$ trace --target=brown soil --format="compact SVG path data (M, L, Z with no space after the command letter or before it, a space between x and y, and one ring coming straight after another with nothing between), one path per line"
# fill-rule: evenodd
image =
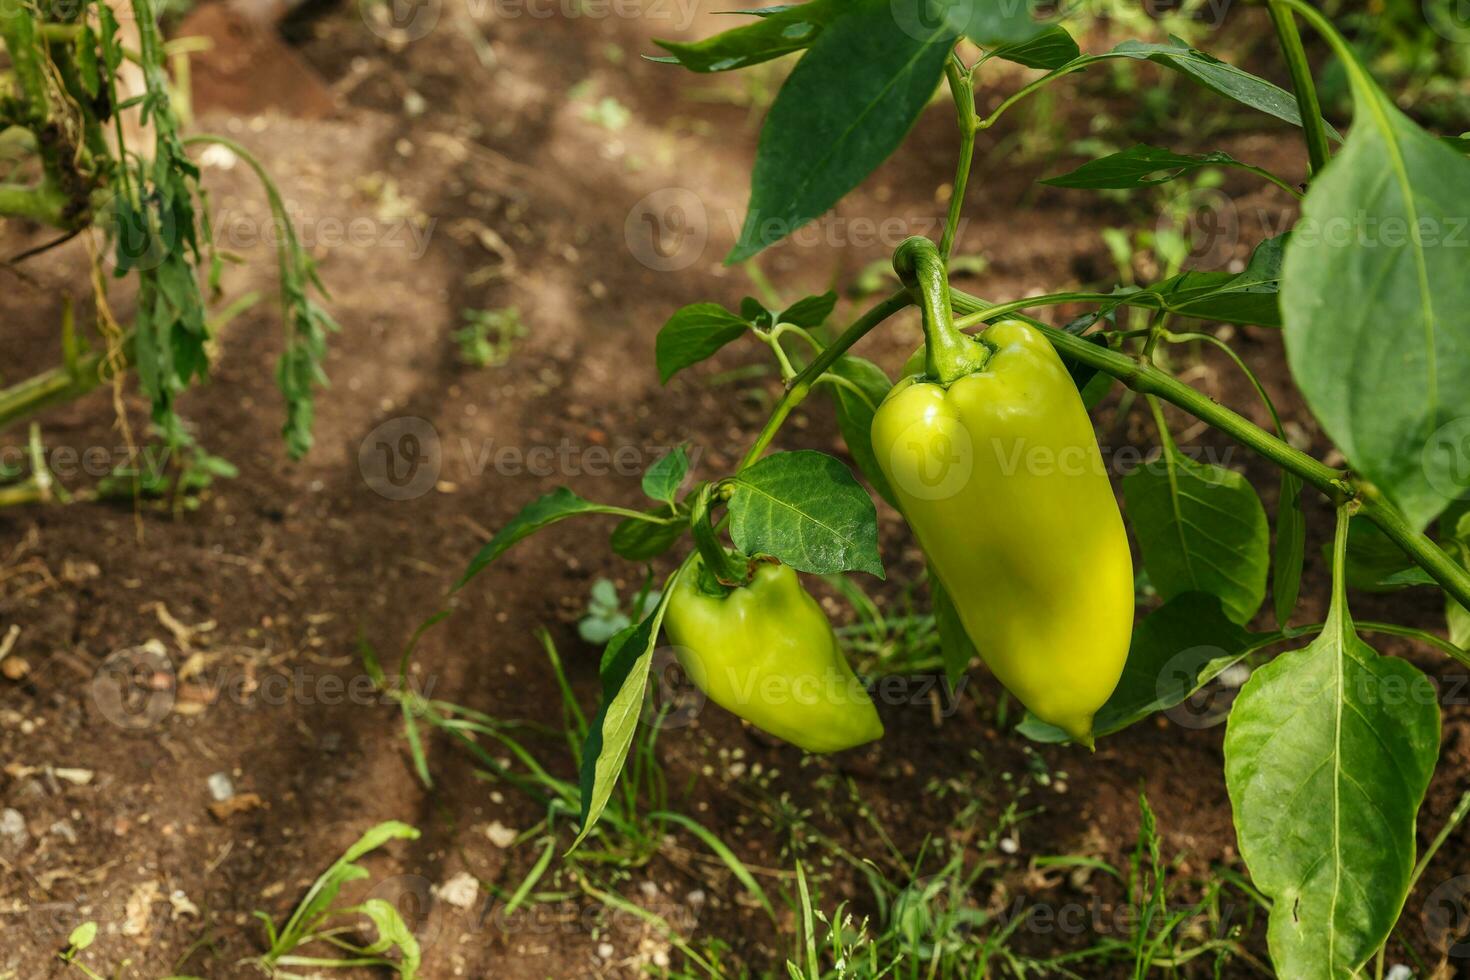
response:
M246 117L202 110L197 128L232 134L264 159L309 237L344 331L334 339L312 455L297 465L285 459L271 368L281 345L276 307L263 301L224 332L213 380L183 404L205 445L241 470L181 514L106 502L0 510L0 631L20 627L12 658L29 673L0 683L0 804L25 816L30 845L0 850L0 977L61 976L55 955L73 925L94 918L103 931L87 962L131 977L255 975L241 960L262 952L256 909L282 919L315 876L372 823L403 819L425 833L367 859L378 894L419 896L426 978L630 976L668 945L636 919L599 917L591 899L540 906L508 920L431 899L427 891L462 872L512 888L536 860L535 847L497 847L486 827L530 828L544 812L511 787L486 785L451 744L430 740L435 789L416 780L396 708L362 692L358 634L390 656L434 609L482 540L528 500L559 485L623 506L640 505L636 475L599 476L588 448L631 449L643 465L681 439L703 446L702 475L729 468L764 418L762 404L712 380L760 355L739 345L661 389L652 364L654 332L675 308L705 298L733 305L752 288L743 272L718 266L742 212L759 116L746 78L696 78L640 59L657 35L703 36L725 23L703 13L689 26L614 17L473 19L451 4L424 38L397 44L366 30L354 4L291 25L301 55L333 90L338 108L326 118L300 122L287 105ZM786 838L750 808L752 797L786 798L855 855L888 861L883 843L839 787L848 780L906 854L976 798L975 852L1025 784L1017 853L999 853L976 898L999 906L1119 900L1102 882L1033 871L1036 855L1078 853L1126 863L1145 792L1184 876L1238 863L1221 768L1221 727L1196 730L1160 718L1105 741L1096 754L1032 746L1001 728L994 684L977 675L952 716L935 723L930 703L885 707L886 740L836 758L807 760L712 709L658 742L673 805L711 827L755 868L791 868ZM423 640L413 678L436 696L497 716L562 726L557 689L534 631L549 626L584 706L595 702L597 653L572 626L597 576L634 588L638 571L615 560L590 522L566 524L513 551L453 601L454 616ZM984 135L961 249L990 261L972 288L993 300L1113 279L1099 230L1134 220L1129 206L1031 183L1059 161L1023 156L1014 121ZM762 263L787 299L851 280L897 241L859 241L866 221L903 217L902 235L932 229L957 145L948 111L935 106L899 153L822 224L832 242L782 245ZM661 911L680 908L692 941L725 940L732 965L779 971L795 929L789 908L779 935L693 839L680 837L615 888L629 900ZM87 304L85 253L75 244L30 262L0 298L9 382L57 362L60 294ZM221 240L249 260L228 272L227 293L273 289L273 260L257 232L269 217L247 170L206 165ZM646 194L685 187L707 215L708 244L685 269L659 272L626 216ZM1457 694L1446 707L1442 764L1421 816L1421 847L1448 818L1470 760L1464 675L1422 650L1378 637L1379 650L1409 656ZM391 500L369 486L378 444L416 416L436 431L443 466L431 490ZM450 336L463 308L519 307L530 330L502 368L462 368ZM114 655L153 642L168 656L154 715L122 725L102 694ZM45 416L51 450L120 445L105 391ZM1313 451L1328 449L1288 382L1277 336L1249 329L1236 338ZM1402 932L1434 963L1421 928L1431 890L1470 866L1464 832L1446 844L1409 903ZM1232 176L1225 185L1242 224L1225 257L1243 258L1283 196ZM1209 143L1291 175L1303 167L1291 135L1271 129ZM1439 628L1437 603L1416 592L1358 598L1355 614ZM888 604L922 567L895 514L882 515L890 583L873 591ZM1222 363L1179 364L1194 382L1264 423L1250 388ZM793 418L780 445L842 451L828 408L816 400ZM1331 515L1315 503L1301 621L1321 615L1327 585L1319 557ZM895 370L918 336L914 323L869 339L860 351ZM828 909L844 898L872 911L861 876L837 865L823 886ZM1146 412L1118 420L1114 398L1101 419L1116 444L1150 444ZM208 778L221 772L260 805L213 816ZM1049 954L1098 938L1039 928L1020 930L1019 948ZM1058 100L1056 126L1082 134L1099 104L1074 95ZM550 448L551 471L529 475L496 453ZM1274 472L1242 451L1235 455L1274 512ZM530 736L560 776L574 775L560 738ZM589 120L603 97L632 111L616 132ZM730 768L733 749L769 772L761 787ZM1181 443L1230 448L1178 418ZM965 774L955 792L936 793L932 779ZM354 219L366 217L362 240L340 240Z

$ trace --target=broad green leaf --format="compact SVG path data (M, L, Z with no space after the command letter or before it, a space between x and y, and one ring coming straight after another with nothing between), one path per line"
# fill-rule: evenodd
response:
M1151 582L1166 600L1185 592L1205 592L1218 596L1232 621L1248 623L1264 599L1269 559L1269 534L1266 516L1259 498L1243 475L1224 468L1187 459L1168 439L1159 458L1130 472L1122 481L1128 519L1133 526Z
M610 544L615 553L630 560L641 561L650 559L665 553L688 529L688 521L681 520L666 524L632 518L626 518L617 524L612 533ZM645 511L650 515L662 518L673 516L673 509L665 505Z
M1188 271L1132 295L1128 300L1129 304L1147 306L1156 296L1159 306L1178 316L1210 321L1279 328L1282 324L1279 296L1282 262L1288 236L1281 236L1263 241L1256 247L1246 268L1241 273Z
M1218 597L1197 591L1179 594L1148 615L1135 629L1122 676L1116 689L1094 718L1094 732L1099 736L1115 733L1155 713L1179 706L1226 668L1246 655L1260 637L1232 621L1224 612ZM1070 735L1028 714L1017 730L1031 740L1052 743L1069 742Z
M1273 609L1278 626L1285 628L1297 603L1304 559L1305 537L1305 520L1301 500L1303 484L1299 476L1283 468L1278 505L1272 567Z
M849 451L860 471L877 492L892 505L897 506L896 500L878 463L871 443L871 427L874 414L892 386L885 372L876 364L849 354L842 357L828 370L843 381L839 383L830 383L826 386L835 403L838 424Z
M1058 187L1088 189L1132 189L1164 183L1195 170L1210 166L1246 166L1222 151L1199 154L1182 154L1163 148L1140 143L1130 148L1093 160L1068 173L1043 179L1039 183Z
M1287 236L1264 240L1256 247L1246 268L1241 273L1187 271L1146 288L1121 288L1093 314L1075 321L1085 327L1122 306L1129 306L1172 313L1177 316L1217 322L1276 327L1282 326L1279 296L1282 262Z
M1439 754L1440 722L1436 690L1426 676L1404 660L1380 656L1357 636L1347 610L1340 567L1325 630L1307 648L1283 654L1253 674L1233 706L1225 739L1225 772L1241 853L1258 888L1273 900L1267 933L1273 965L1281 976L1311 980L1351 978L1388 937L1403 908L1415 863L1415 819Z
M604 654L601 671L603 686L601 705L589 728L583 748L580 775L580 830L571 847L575 849L590 833L605 808L624 766L640 718L654 647L680 569L666 585L659 603L645 619L613 636Z
M820 326L834 310L837 300L836 292L829 291L824 294L806 297L792 304L776 317L777 321L807 328L814 328Z
M945 26L931 27L913 36L897 26L890 0L852 0L841 17L828 26L799 62L779 92L763 126L752 177L751 198L739 240L725 260L729 264L747 259L822 214L868 175L898 146L936 89L955 34Z
M806 450L770 455L734 476L729 483L733 491L727 503L732 540L741 551L751 555L770 555L798 570L816 574L832 574L853 569L884 577L878 549L876 513L873 503L840 460L818 452Z
M1388 592L1414 586L1438 584L1392 540L1376 526L1365 521L1358 521L1351 525L1346 548L1345 571L1347 586L1351 589L1370 592ZM1330 560L1331 552L1330 546L1324 546L1323 555Z
M1470 187L1470 160L1441 143L1400 112L1346 49L1340 53L1353 84L1355 123L1341 151L1313 182L1286 254L1282 303L1288 364L1312 411L1355 470L1381 490L1416 528L1422 528L1470 485L1470 337L1470 221L1465 212L1466 189Z
M652 499L673 505L675 496L687 475L690 463L686 446L681 444L650 466L642 477L642 488L645 494Z
M1076 42L1063 27L1052 25L1044 29L1033 38L1015 43L1002 45L990 52L990 56L1037 69L1056 69L1079 57L1081 52Z
M1033 18L1037 0L891 0L895 15L906 30L918 33L918 24L930 24L937 16L957 34L962 34L982 46L1017 43L1033 39L1044 27ZM922 4L928 8L922 16L914 16Z
M735 70L774 59L810 47L824 28L844 9L840 0L811 0L806 3L785 7L774 12L756 11L745 12L762 15L757 21L694 43L654 40L658 45L671 53L671 57L650 60L680 64L690 70L703 73Z
M1440 141L1455 151L1462 154L1470 154L1470 136L1460 136L1458 137L1442 137Z
M941 655L949 684L954 687L964 675L978 654L964 627L953 600L930 567L927 577L931 598L932 610L940 641ZM1063 740L1071 739L1064 734Z
M512 546L540 530L569 517L585 514L613 514L622 513L617 509L585 500L566 488L561 487L529 503L479 550L453 589L459 589Z
M707 302L686 306L674 314L659 331L656 340L656 360L661 382L666 383L677 372L707 359L726 345L742 336L747 328L746 320L716 304Z
M1295 96L1278 86L1194 48L1176 37L1168 43L1151 43L1134 40L1125 41L1109 52L1096 58L1125 58L1147 60L1187 75L1219 94L1297 126L1301 125L1300 110Z

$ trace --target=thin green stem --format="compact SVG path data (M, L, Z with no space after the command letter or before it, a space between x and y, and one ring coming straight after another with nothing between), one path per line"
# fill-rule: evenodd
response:
M1408 891L1412 892L1436 854L1448 838L1470 814L1470 791L1466 791L1461 797L1449 818L1421 857L1413 871Z
M1227 343L1219 338L1205 332L1193 332L1177 333L1162 331L1163 338L1171 343L1182 343L1194 341L1209 343L1227 355L1247 378L1256 391L1268 412L1278 435L1284 438L1284 430L1278 413L1271 398L1256 375Z
M1014 105L1059 79L1088 67L1098 59L1094 57L1085 56L1058 68L1024 86L1003 101L989 116L977 122L977 130L986 130L994 126L1005 112Z
M1254 174L1277 186L1299 200L1304 197L1303 192L1284 179L1263 168L1248 164L1236 163L1237 169Z
M902 289L892 294L866 312L820 353L794 378L789 382L785 393L739 465L740 470L746 469L762 456L791 412L804 401L816 382L848 349L891 316L911 304L912 300L907 289Z
M705 568L724 585L737 586L745 584L749 579L748 561L738 559L729 552L720 540L709 514L713 503L713 486L705 483L699 490L694 499L690 515L691 527L696 546Z
M955 325L957 329L964 330L986 323L997 318L1031 308L1060 305L1074 302L1091 303L1111 302L1120 298L1113 294L1077 291L1079 292L1064 292L1024 298L978 310L956 318ZM955 312L960 310L956 305Z
M976 116L972 72L963 65L952 51L945 70L956 111L961 140L960 152L950 198L945 227L939 248L940 253L947 261L951 254L956 236L972 164L978 121Z
M1060 353L1112 376L1134 391L1157 396L1203 420L1279 466L1293 472L1338 505L1355 497L1361 500L1361 515L1377 526L1461 604L1470 607L1470 573L1412 525L1369 484L1353 485L1345 472L1330 467L1296 449L1188 385L1162 371L1119 352L1102 348L1082 338L1042 324L1036 324ZM951 291L955 309L972 315L999 308L962 291Z
M1291 77L1296 96L1313 176L1328 164L1331 158L1328 136L1311 70L1299 32L1289 6L1296 6L1288 0L1268 0L1268 7Z

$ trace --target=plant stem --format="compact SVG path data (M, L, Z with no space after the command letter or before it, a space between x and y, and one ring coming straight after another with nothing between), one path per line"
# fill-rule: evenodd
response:
M957 329L952 317L950 290L944 259L932 241L922 236L913 236L901 243L894 252L893 267L921 309L926 345L926 374L930 379L946 385L983 367L989 351L969 336Z
M71 200L51 183L49 179L44 179L36 185L6 183L0 184L0 215L24 218L55 227L69 230L76 222L67 222L66 209Z
M1370 485L1351 483L1346 472L1334 469L1297 450L1201 392L1158 369L1055 328L1037 324L1056 349L1072 359L1113 376L1129 388L1146 395L1154 395L1186 411L1287 470L1295 473L1338 505L1355 498L1361 501L1361 515L1382 529L1392 541L1441 585L1457 601L1470 608L1470 574L1426 535L1410 526L1403 516ZM985 301L959 290L951 291L955 310L973 314L992 308Z
M711 521L709 512L712 504L713 488L712 484L705 484L699 489L691 509L690 519L694 540L704 567L724 585L733 586L744 585L749 579L749 561L739 560L724 547Z
M1268 7L1293 83L1308 151L1311 171L1314 175L1327 165L1331 158L1329 142L1310 66L1293 14L1284 0L1268 0Z
M955 319L955 326L962 331L1000 317L1031 308L1059 305L1076 302L1089 303L1101 303L1121 300L1118 295L1105 293L1074 291L1039 296L1027 297L1006 303L980 309ZM961 307L956 303L954 311L959 312Z
M1066 64L1031 82L1008 97L986 118L977 122L977 130L985 130L991 128L1009 108L1062 77L1084 69L1097 62L1105 59L1107 55L1095 56L1084 55Z
M0 391L0 432L18 420L56 404L72 400L94 389L102 382L105 352L88 355L71 365L58 366ZM132 355L133 335L131 331L125 336L119 352L118 368L126 366Z
M978 122L976 118L972 72L964 67L952 51L946 66L946 75L955 105L961 138L961 147L950 199L946 223L939 249L941 255L947 260L952 252L971 168Z
M820 353L794 378L787 384L787 390L739 465L738 470L746 469L761 457L790 413L807 397L816 381L849 349L859 340L889 317L911 304L912 300L908 289L901 289L892 294L866 312Z

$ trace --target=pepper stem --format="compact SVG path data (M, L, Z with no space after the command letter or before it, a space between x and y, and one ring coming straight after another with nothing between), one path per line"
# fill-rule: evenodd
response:
M690 515L692 534L704 566L723 586L743 586L749 579L748 561L726 549L712 523L709 515L713 494L713 486L705 483L695 496Z
M946 265L935 243L922 236L913 236L900 243L894 254L892 267L913 295L921 311L926 344L926 372L931 380L946 385L984 367L990 353L984 346L958 329L954 324Z

